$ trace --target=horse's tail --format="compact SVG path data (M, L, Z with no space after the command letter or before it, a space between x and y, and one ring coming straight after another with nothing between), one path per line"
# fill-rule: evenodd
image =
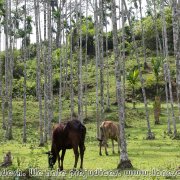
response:
M81 141L84 142L85 141L86 131L86 127L82 124L81 123L80 129L81 137Z

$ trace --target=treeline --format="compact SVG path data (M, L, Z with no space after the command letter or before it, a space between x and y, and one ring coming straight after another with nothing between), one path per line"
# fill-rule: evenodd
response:
M13 97L23 97L23 76L24 78L23 69L24 69L23 60L24 53L23 50L23 45L20 50L14 50L13 59L14 57L13 81L14 81L13 92ZM86 49L86 35L87 37L87 54L91 60L95 55L95 37L94 22L91 16L87 17L87 20L83 15L82 20L82 50L85 57ZM33 81L36 77L36 55L37 47L36 43L33 44L29 43L31 39L28 39L27 48L28 52L28 56L27 77L28 81L27 86L27 97L36 96L36 83ZM143 18L142 22L144 25L144 32L145 41L149 43L146 44L146 52L148 56L154 56L156 51L156 36L154 29L153 16L150 14ZM171 8L167 7L165 10L165 14L167 26L168 47L170 54L173 54L173 38L172 17ZM67 47L63 47L69 49L70 49L70 45L71 41L70 36L72 30L72 50L74 55L74 59L73 63L76 64L78 59L76 55L77 37L78 39L77 28L69 29L69 25L67 23L67 30L68 32L67 37L68 43ZM104 32L103 37L103 49L107 49L109 52L107 55L104 51L104 56L108 56L110 59L110 55L113 50L113 36L112 31L108 32ZM130 27L127 23L124 29L126 35L125 42L125 51L126 55L132 55L133 47L132 36L130 31ZM140 55L143 56L143 53L141 41L141 35L140 20L134 18L133 24L135 32L135 38L139 48ZM58 62L57 54L58 52L56 44L56 40L55 37L52 41L52 51L54 52L52 57L53 61L53 69L57 69L53 71L58 72ZM161 44L163 40L161 31L163 26L160 14L158 14L157 22L158 32L160 38ZM53 89L55 94L59 94L59 78L56 74L53 80ZM5 76L5 52L1 52L0 57L2 61L2 75ZM32 28L29 23L33 21L28 20L29 31L31 32ZM70 57L70 51L68 50L66 55L69 60ZM122 35L122 31L120 28L118 32L120 38ZM86 25L88 22L88 32L86 32ZM23 33L22 29L19 29L19 34ZM43 41L42 44L47 44L47 42ZM83 59L83 64L85 64L85 58ZM150 86L150 91L154 92ZM27 19L31 19L30 17ZM74 91L77 92L77 90Z

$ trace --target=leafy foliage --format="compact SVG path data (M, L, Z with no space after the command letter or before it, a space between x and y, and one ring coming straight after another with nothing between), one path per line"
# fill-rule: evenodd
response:
M127 77L127 80L130 82L131 86L135 86L137 82L139 74L139 70L136 68L138 67L134 67L129 73Z
M152 63L153 71L155 75L157 82L159 77L159 76L162 64L163 60L162 62L162 58L158 57L160 58L152 58L151 63Z
M159 88L158 87L159 83L158 85L159 81L159 77L161 72L162 62L163 62L161 57L157 57L159 58L152 58L151 62L152 64L153 71L156 79L156 92L158 95L159 92Z
M154 18L151 14L151 16L148 16L144 17L142 21L144 28L145 42L147 42L149 43L146 43L146 47L150 49L150 50L154 50L156 49L155 42L156 44L155 29L155 25L153 19ZM174 51L173 50L173 39L172 22L172 13L170 8L168 7L166 7L165 10L165 16L167 28L168 42L168 47L170 52ZM162 35L161 30L162 32L162 26L163 26L160 14L156 15L158 16L157 21L156 19L158 32L161 42L162 42ZM140 21L137 21L135 25L135 29L134 30L136 38L137 39L141 39L141 25Z

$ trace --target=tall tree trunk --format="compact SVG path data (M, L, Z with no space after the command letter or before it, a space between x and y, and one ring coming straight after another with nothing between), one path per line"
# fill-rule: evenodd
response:
M65 63L66 59L65 58L65 30L64 23L63 23L62 34L62 39L63 43L62 50L62 67L63 71L62 76L63 74L62 79L62 94L65 95L66 94L65 85L66 87L65 80L65 72L64 74L65 67ZM62 19L64 20L62 21L65 21L65 18ZM63 11L63 15L64 18L64 12Z
M141 27L142 39L142 43L144 58L144 68L147 68L147 64L146 51L146 47L144 35L144 27L142 19L143 18L142 15L142 4L141 0L139 0L139 2L140 8L139 6L140 10L140 14L141 22L140 20Z
M47 107L48 99L48 93L47 76L48 76L47 73L47 67L48 69L47 60L47 49L46 44L44 44L43 49L44 53L43 51L43 58L44 74L44 134L43 138L44 138L43 142L46 143L47 143L48 131L48 105ZM48 41L47 40L47 2L44 2L44 42Z
M178 35L179 31L178 27L178 23L177 18L178 20L177 13L177 0L171 0L172 2L172 18L173 32L173 39L174 49L174 53L175 57L177 53L178 38L179 34Z
M86 39L85 50L86 48L85 57L85 93L84 91L85 101L84 105L85 107L85 117L87 120L87 102L88 100L87 95L88 97L87 90L87 85L88 81L87 83L88 77L88 72L87 68L88 64L87 66L88 56L88 29L89 31L88 25L89 27L88 23L89 25L88 20L88 6L89 8L88 4L88 0L86 0Z
M177 4L177 0L172 0L172 15L173 31L173 35L174 51L174 55L176 59L176 80L177 98L179 114L178 117L179 115L179 121L180 119L180 81L179 83L180 79L180 66L179 61L180 57L179 52L180 54L180 50L177 49L180 49L180 44L179 46L180 42L179 43L180 39L180 34L179 36L180 31L179 26L180 28L180 13L178 11L180 8L180 2L178 3Z
M72 7L71 0L70 1L70 91L71 107L71 120L72 120L74 113L74 91L73 87L74 89L73 84L73 57L72 52L73 54L72 46L73 38L73 34L72 30L73 32L72 21Z
M26 27L26 16L27 18L26 11L26 0L24 2L24 13L25 11L24 17L25 15L24 19L25 17L24 22L24 27L25 35L24 40L25 38L24 42L24 46L23 43L21 44L25 47L22 49L24 49L23 54L24 52L24 60L23 58L24 62L24 81L23 88L24 92L23 95L24 103L23 101L24 109L24 115L23 120L24 118L23 133L23 143L26 143L27 139L26 134L26 78L27 80L26 71L26 65L27 55L26 40L27 36Z
M164 73L165 79L169 84L169 92L170 96L171 110L173 123L174 131L174 137L176 137L177 133L176 127L176 123L175 119L174 110L173 102L172 89L171 83L168 82L171 81L170 72L170 71L169 67L167 63L164 63ZM168 119L168 131L169 135L171 133L170 122L169 117Z
M125 88L126 74L125 63L126 59L125 52L125 40L126 42L125 37L125 17L124 8L123 1L121 0L121 6L122 20L122 50L121 48L122 53L121 54L123 62L123 88L124 88L123 92L124 94L122 95L126 98ZM124 103L124 108L126 108L125 105L125 100Z
M120 141L121 145L120 162L118 168L124 169L128 168L132 168L132 166L131 162L128 157L126 140L125 133L125 115L124 117L125 111L124 106L123 87L122 82L123 74L121 70L122 60L120 61L118 45L118 40L117 27L116 8L115 0L112 0L111 3L112 22L113 28L113 45L115 60L115 67L116 81L116 85L118 101L118 109L120 128Z
M164 73L165 87L166 99L166 103L167 109L166 107L167 113L167 130L168 134L171 134L171 126L170 119L169 104L168 89L168 85L167 81L168 83L167 74L167 70L165 64L163 65Z
M174 112L174 110L173 97L172 90L171 77L170 72L170 68L168 64L167 67L167 73L169 85L170 98L171 108L172 118L173 122L173 126L174 130L173 129L174 137L178 136L177 135L176 122L176 120Z
M16 11L15 9L16 13L18 13L18 2L19 4L18 0L16 0L15 3L15 7ZM14 37L14 48L18 49L17 48L17 39L18 38ZM15 24L15 33L18 33L18 28ZM17 23L17 18L15 21L16 25Z
M9 46L9 26L8 28L9 24L9 14L8 9L9 11L8 4L8 0L7 0L3 3L5 3L5 30L4 28L5 34L5 82L4 99L4 105L3 103L2 108L4 108L3 119L4 119L3 121L6 126L6 133L5 135L6 137L8 125L7 119L6 115L7 117L8 107L8 94L9 78L8 74L9 64L9 50L8 52Z
M5 130L6 129L5 118L4 103L4 86L2 72L2 61L3 61L0 57L0 93L1 103L2 117L2 129ZM1 47L2 39L1 40L2 36L1 31L2 29L0 25L0 53L2 51Z
M7 52L8 56L7 55L8 62L7 66L8 70L7 69L8 85L7 96L8 112L8 121L6 131L6 138L9 140L13 139L12 132L12 88L13 72L13 53L12 46L13 40L12 42L12 37L13 36L9 35L9 47L7 46L8 49L5 49L10 52ZM8 1L7 4L8 9L7 12L7 16L8 16L6 20L8 21L7 30L7 42L8 40L8 34L10 30L12 24L11 15L11 1Z
M99 61L99 42L98 27L99 29L98 20L98 15L97 0L95 0L94 5L94 9L95 9L94 13L95 25L95 47L96 55L95 59L96 65L96 114L97 130L97 137L101 136L100 135L99 129L100 125L99 110L99 100L98 96L99 84L99 73L98 69Z
M67 27L64 27L65 35L64 33L65 39L65 51L64 66L65 72L64 83L64 87L65 95L68 91L66 90L68 90L67 85L68 87L67 77L68 79L68 62L67 64L68 58L68 51L67 53L68 49L68 38L67 31ZM64 20L66 23L67 19L67 3L66 1L65 8L65 18Z
M61 29L61 0L60 0L60 4L58 8L58 13L60 13L60 17L58 16L57 22L57 26L56 39L56 47L59 48L60 48L61 43L60 43Z
M176 123L174 112L173 98L172 91L172 86L171 82L170 71L168 65L169 57L168 48L168 41L167 37L166 24L164 12L164 1L162 1L161 4L161 12L163 24L163 31L164 47L164 52L163 50L165 57L165 58L167 65L165 64L164 63L164 67L167 72L167 78L169 85L169 90L170 98L171 108L172 118L174 130L174 137L176 137L177 136Z
M59 123L61 122L62 118L62 61L63 61L62 57L62 53L63 51L61 45L61 41L62 35L61 35L62 33L60 29L60 37L59 35L60 40L59 41L60 45L59 52L60 50L59 55L59 64L60 68L59 77ZM62 18L62 21L60 18L60 23L61 21L60 25L60 27L62 23L62 29L64 29L64 23L63 25L64 18ZM60 1L60 6L59 6L63 13L63 6L61 9L61 3ZM61 19L61 15L60 13L60 17ZM61 30L61 27L60 28Z
M101 96L100 102L101 106L100 117L100 121L103 121L104 117L104 60L103 39L103 0L99 0L99 10L100 8L99 15L100 13L99 17L100 21L99 19L99 32L98 30L99 35L99 39L100 55L100 98Z
M169 104L169 100L168 85L168 81L167 70L165 64L163 65L164 71L164 76L165 82L165 86L166 100L166 104L167 118L167 128L168 134L171 134L171 126L170 117ZM164 54L164 59L165 57L165 53L166 55L165 51L164 38L163 39L163 53L161 54ZM163 28L162 31L162 36L164 36L163 33Z
M157 17L156 6L156 2L157 1L153 0L154 13L154 17L153 20L154 18L155 27L156 41L156 55L158 58L159 54L159 49L158 46L159 48L158 41L158 35L157 22Z
M178 52L177 50L176 59L176 72L177 86L178 90L177 92L179 101L180 99L180 50ZM176 19L176 20L178 24L177 29L178 27L178 32L180 33L180 0L178 0L177 8L179 11L177 11L175 15ZM178 42L177 45L177 49L180 49L180 35L179 34L177 41ZM179 104L179 121L180 119L180 102Z
M36 41L37 47L36 52L37 58L36 62L37 60L37 84L38 82L37 87L37 93L39 105L39 122L40 138L40 144L38 145L42 146L44 144L43 141L43 128L42 111L42 102L41 85L41 74L40 57L41 48L40 45L40 40L39 21L38 23L40 14L39 11L39 0L34 0L35 16L36 33Z
M103 121L104 117L104 56L103 41L103 19L104 21L103 14L103 0L99 0L99 10L100 8L99 15L100 13L99 20L99 39L100 55L100 93L101 99L100 103L101 101L100 121Z
M47 12L48 28L48 55L47 59L48 65L48 104L47 102L48 108L48 131L49 139L51 139L52 133L51 123L53 118L53 95L52 78L52 37L51 20L51 9L50 2L48 2L47 5Z
M78 69L78 117L81 122L83 122L83 98L82 100L83 95L83 91L82 86L83 88L82 75L82 26L81 28L82 24L82 20L80 16L80 18L78 23L79 25L79 54ZM80 12L79 12L81 16L82 11L82 1L80 0Z
M149 116L147 101L146 94L144 86L144 80L142 74L142 72L140 66L139 55L137 49L137 45L136 43L134 34L132 30L132 24L130 18L130 16L128 12L125 0L123 0L124 5L125 9L125 11L127 14L129 24L130 24L133 44L133 47L135 51L136 57L137 62L139 71L140 79L142 91L144 102L146 116L147 126L147 131L148 129L147 135L147 139L154 139L155 137L151 130Z
M105 51L106 55L106 66L107 72L106 70L107 75L106 73L107 79L107 86L106 84L107 92L107 98L106 96L107 100L106 102L107 104L107 109L109 112L110 108L110 99L109 86L110 86L109 83L109 66L108 51L108 33L107 29L108 19L106 16L106 53Z

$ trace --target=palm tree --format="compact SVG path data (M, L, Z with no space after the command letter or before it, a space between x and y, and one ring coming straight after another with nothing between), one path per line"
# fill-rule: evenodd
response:
M170 97L171 109L173 124L174 132L173 130L174 136L175 139L177 135L176 122L174 112L173 99L172 92L172 88L171 83L169 83L171 80L170 74L170 70L168 64L166 63L164 63L164 73L165 79L169 84L169 91ZM168 131L169 135L171 133L170 122L169 120L168 122Z
M43 130L42 113L42 102L41 85L41 75L40 58L40 51L41 53L40 41L39 20L39 0L34 0L35 17L36 33L36 41L37 47L36 51L38 52L36 52L37 58L37 94L39 105L39 120L40 136L40 144L38 145L42 146L44 144L43 139Z
M64 17L65 16L64 22L65 26L64 24L64 29L63 29L65 33L65 54L64 65L63 69L65 69L64 85L64 90L66 95L67 89L67 85L68 85L67 81L68 75L68 61L67 63L68 59L68 52L67 54L68 48L68 36L67 27L68 29L67 18L68 18L67 15L67 4L68 4L66 1L65 6L65 13Z
M26 134L26 81L27 77L26 72L26 65L27 53L27 49L26 45L27 47L26 39L27 35L26 32L27 34L26 29L27 31L26 26L26 16L27 18L26 11L26 0L24 2L25 6L24 4L24 10L25 14L23 15L25 15L24 24L25 38L24 36L25 41L24 39L24 44L22 44L24 47L24 86L23 84L24 91L24 95L23 93L24 99L24 118L23 133L23 143L26 143L27 139Z
M178 90L177 92L178 96L177 94L179 101L180 101L180 51L177 51L176 56L176 72L177 86ZM180 32L180 16L178 15L178 11L176 11L175 15L176 19L175 19L177 22L179 26L176 27L178 32ZM178 37L177 42L177 49L180 49L180 36L176 36ZM180 0L178 0L177 9L180 9ZM179 121L180 119L180 102L179 103Z
M83 92L82 85L83 85L82 78L82 26L81 28L82 24L82 18L80 17L78 24L79 30L79 54L78 69L78 117L81 122L83 122L83 98L82 100L83 96ZM79 12L81 16L82 11L82 1L80 0L79 5L80 3L80 12Z
M129 82L132 88L132 92L133 102L132 100L133 104L133 109L135 109L135 103L136 105L135 96L135 87L138 81L139 71L135 66L129 73L127 77L127 79Z
M5 109L4 104L5 106L4 100L5 102L4 93L4 86L2 72L2 59L0 59L0 95L2 103L1 102L2 116L2 129L6 130L4 129L6 129L5 118ZM4 3L2 0L0 3L0 22L1 24L4 21L5 17L5 12ZM1 30L2 32L2 27L0 23L0 52L1 51L2 35Z
M172 118L174 130L174 137L178 136L177 135L176 123L174 111L173 99L172 90L172 86L171 82L170 71L168 63L169 59L168 44L167 33L166 26L166 22L164 12L164 1L162 1L161 4L161 13L163 24L163 30L162 35L163 33L163 39L164 43L163 52L165 60L164 67L166 73L165 74L166 78L167 76L167 80L169 84L169 88L170 100L171 106Z
M48 29L48 40L47 61L48 65L47 70L47 82L48 96L47 96L48 98L47 103L48 101L47 105L48 109L48 131L49 139L51 139L52 133L51 124L53 117L53 94L52 77L52 26L51 28L52 24L51 19L52 19L50 1L48 1L47 4L47 13Z
M64 19L61 14L62 14L61 11L63 7L62 8L62 4L60 0L59 10L60 8L60 25L59 29L60 27L60 32L57 32L61 34L58 35L60 39L55 41L58 41L59 45L58 44L59 50L59 56L58 54L59 60L59 70L60 68L59 77L59 123L61 122L62 118L62 53L61 40L62 36L61 27L61 25L63 30L64 28L64 22L63 24Z
M144 27L142 19L143 18L142 15L142 1L141 0L137 0L139 1L140 8L139 6L140 10L140 18L141 18L140 22L141 26L142 40L142 44L144 56L144 68L147 68L147 64L146 51L146 47L144 33Z
M167 72L166 67L164 64L163 71L164 69L164 74L165 86L166 100L166 104L167 108L166 106L167 116L167 123L168 127L167 125L167 130L168 134L171 134L172 133L171 128L170 118L169 105L169 97L168 93L169 95L168 91L168 87Z
M172 15L173 31L173 37L174 51L174 55L176 58L176 73L177 95L178 104L179 114L179 121L180 119L180 85L179 81L180 77L178 76L180 76L180 72L179 63L178 64L180 57L180 52L177 50L180 49L180 42L179 44L180 39L179 35L180 27L179 29L180 23L180 19L178 14L178 10L180 7L180 2L177 2L177 0L173 0L171 1L172 11Z
M6 1L6 17L5 15L6 25L6 60L5 69L6 73L5 77L6 85L6 99L8 111L8 121L6 130L6 134L5 136L8 140L13 139L12 132L12 89L13 71L13 54L12 43L13 43L12 39L11 32L13 32L12 26L11 11L11 1L7 0ZM9 44L8 42L9 39Z
M155 26L154 24L155 28L156 40L156 54L157 58L159 55L159 37L157 25L157 13L156 6L156 2L157 1L153 0L153 9L154 7L153 11L154 9L154 15L153 19Z
M132 166L131 162L128 157L126 140L125 133L125 129L124 124L125 126L125 120L124 116L125 112L124 105L124 101L122 81L123 74L120 67L121 66L123 62L119 60L119 56L118 41L117 26L116 9L116 5L115 0L112 0L111 3L112 22L113 26L113 45L115 61L115 69L116 81L116 85L118 104L119 121L120 125L120 139L121 147L120 162L118 166L118 168L124 169L127 168L132 168Z
M72 44L73 39L73 35L72 31L73 33L72 22L72 5L71 0L70 1L70 92L71 96L70 94L71 104L71 119L73 118L74 110L74 97L73 82L73 57L72 52L73 54L72 47L73 49Z
M4 90L4 94L2 98L2 112L3 118L2 116L3 120L3 129L6 130L7 128L7 122L6 118L8 102L7 103L8 95L8 8L7 10L8 6L8 2L7 0L2 3L0 3L1 10L3 17L3 18L1 17L3 23L4 21L4 26L5 42L5 73L4 82L5 80L4 87L5 85Z
M178 11L177 7L178 8L177 4L177 0L171 0L172 12L172 18L173 32L173 37L174 51L174 53L175 57L177 53L178 41L178 36L179 38L178 32L179 34L178 30L179 32L178 26L178 22L177 9Z
M95 41L96 57L95 61L96 63L96 114L97 130L97 137L99 137L99 128L100 124L99 111L99 100L98 96L99 84L99 76L98 65L100 60L99 59L99 40L98 27L99 29L98 25L99 21L98 23L98 15L97 0L95 0L94 3L94 10L95 8L94 12L95 26Z
M0 95L2 103L1 102L2 114L2 129L6 130L4 129L6 129L5 120L4 105L4 89L3 85L4 87L2 72L2 61L4 60L0 59ZM2 36L1 30L2 32L2 27L0 24L0 53L2 49L1 50ZM0 4L1 15L2 14L3 14L4 9L3 4Z
M44 51L43 55L43 59L44 73L44 139L44 143L46 143L48 138L47 139L48 135L48 125L47 127L48 121L48 111L47 113L48 109L47 104L48 102L47 101L48 97L47 99L48 92L47 77L47 51L46 53L47 49L45 42L43 48L43 52ZM44 2L44 42L48 41L47 40L47 2Z
M154 112L155 124L159 124L160 122L159 123L159 118L161 110L161 105L159 91L159 79L160 71L162 63L162 59L160 58L153 58L151 61L153 69L154 74L156 79L156 92L154 106Z
M107 76L107 103L106 101L107 105L107 111L111 110L110 109L110 98L109 85L110 87L109 78L109 65L108 50L108 33L107 28L108 24L106 22L106 64L107 72L106 70ZM107 18L106 16L106 20L107 22Z
M88 5L88 0L86 0L86 36L85 51L86 51L85 54L85 93L84 91L85 99L85 104L84 102L85 108L85 119L87 119L87 100L88 102L87 98L88 94L87 96L87 87L88 73L87 67L88 59L88 29L89 31L88 25L89 27L88 20L88 10L89 6Z
M99 36L98 34L99 38L99 45L100 55L99 53L100 57L100 98L101 96L100 101L101 106L100 117L100 121L103 121L104 117L104 54L103 50L104 52L103 45L103 24L104 20L103 13L103 0L99 0L99 32L98 30Z

